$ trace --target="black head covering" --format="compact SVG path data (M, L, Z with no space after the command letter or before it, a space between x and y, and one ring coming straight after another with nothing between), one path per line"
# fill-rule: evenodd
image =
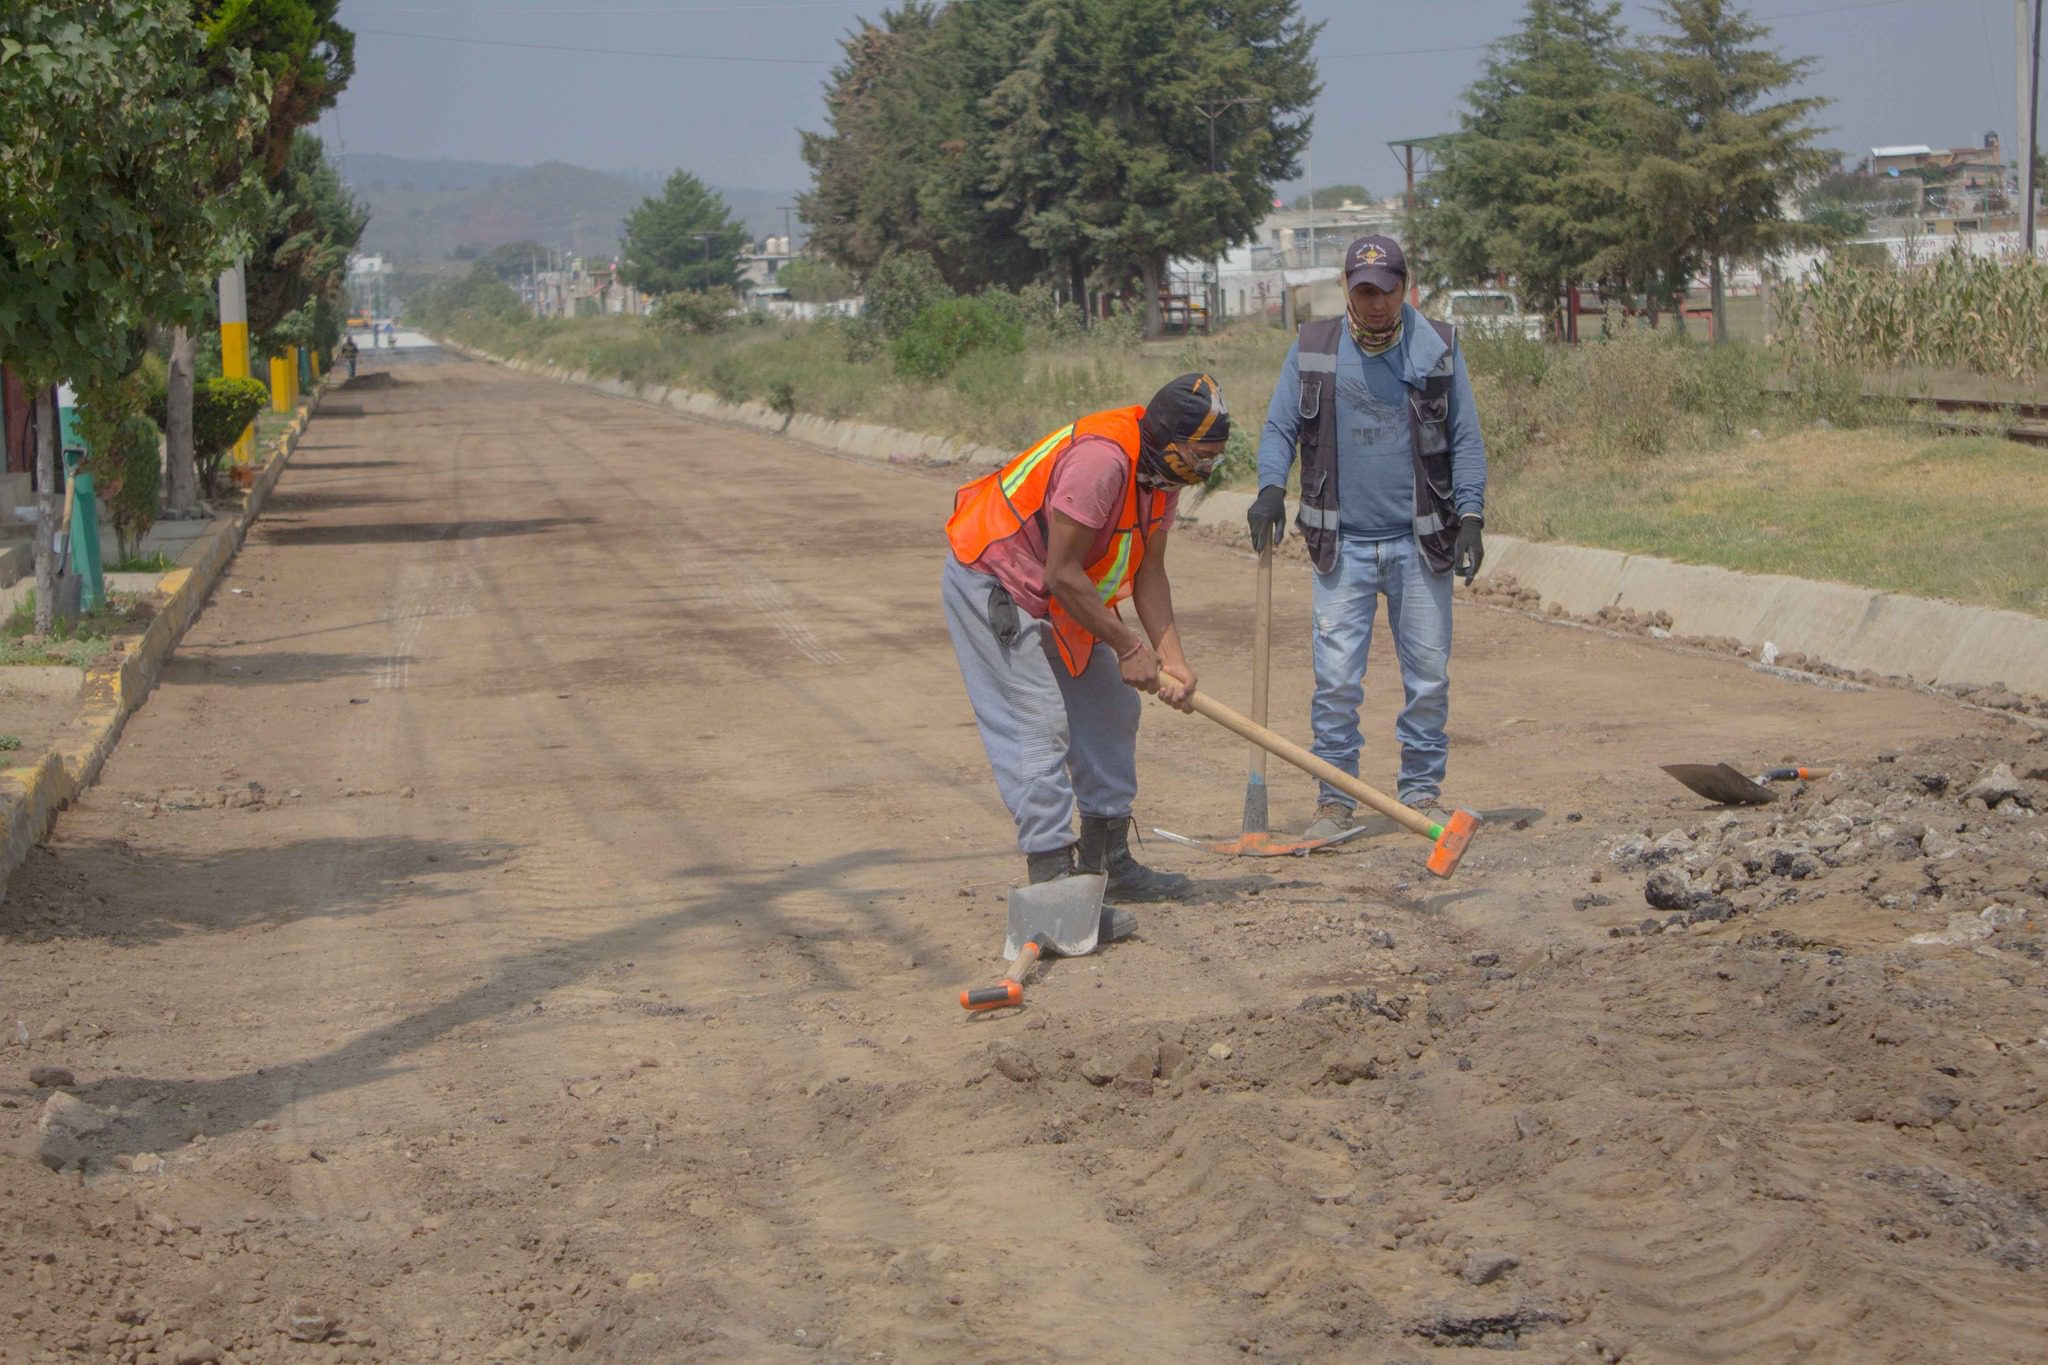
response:
M1218 383L1206 373L1193 372L1179 376L1161 388L1148 403L1141 422L1142 448L1139 469L1141 479L1154 487L1190 483L1185 470L1173 468L1165 450L1171 443L1226 440L1230 430L1230 416Z

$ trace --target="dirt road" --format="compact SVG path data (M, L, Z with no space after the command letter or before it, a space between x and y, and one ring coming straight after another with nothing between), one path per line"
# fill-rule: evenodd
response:
M1150 843L1147 855L1208 879L1189 904L1143 909L1138 939L1049 969L1024 1012L965 1020L954 993L992 974L1014 857L936 609L945 477L863 463L474 365L448 362L331 393L257 529L93 791L11 884L0 918L0 1360L285 1361L1436 1361L1507 1347L1534 1361L2036 1360L2048 1335L2048 1047L2042 1043L2043 838L2027 805L2048 755L2018 724L1903 691L1823 691L1707 657L1467 603L1458 611L1451 795L1492 817L1453 883L1423 877L1420 844L1389 833L1341 855L1249 867ZM1240 810L1244 749L1220 731L1152 704L1141 740L1141 822L1228 834ZM1185 536L1171 555L1194 663L1221 699L1247 697L1249 559ZM1725 830L1655 764L1791 756L1848 765L1854 808L1820 787ZM1306 582L1281 575L1275 722L1306 734ZM1392 656L1382 639L1368 705L1369 777L1391 776ZM1995 936L1946 947L1905 942L1993 899L2009 909ZM1691 877L1675 925L1643 903L1656 864ZM2026 790L1995 804L1962 790L1998 760ZM1274 816L1299 828L1313 792L1283 775ZM32 1087L41 1066L68 1068L70 1086Z

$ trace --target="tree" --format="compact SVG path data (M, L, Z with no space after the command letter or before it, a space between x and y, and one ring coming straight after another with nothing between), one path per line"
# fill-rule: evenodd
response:
M1158 282L1171 256L1209 253L1248 236L1269 209L1273 181L1296 174L1317 87L1311 49L1318 27L1301 21L1296 0L961 0L945 7L915 0L850 34L825 99L829 131L803 135L815 183L802 202L816 250L865 274L892 251L929 253L950 285L962 289L1056 279L1080 298L1091 283L1120 290L1139 279L1155 319Z
M809 257L802 257L786 263L778 273L776 282L787 289L792 300L808 303L822 303L851 297L858 292L857 282L849 271L828 261Z
M952 287L1015 286L1039 277L1045 257L1014 232L987 199L992 156L986 95L1010 70L1024 43L1016 22L1026 0L962 0L943 13L927 0L913 0L849 34L826 96L828 131L802 133L803 156L813 169L814 186L798 199L815 250L865 276L891 252L923 252L936 259Z
M1789 217L1787 207L1800 183L1828 169L1829 155L1812 144L1817 132L1806 120L1827 102L1817 98L1771 99L1803 76L1814 64L1811 58L1789 59L1759 43L1771 32L1725 0L1662 0L1657 10L1673 31L1655 38L1643 57L1646 91L1656 110L1641 126L1647 133L1645 154L1637 158L1628 191L1656 228L1667 273L1683 279L1703 264L1709 273L1716 341L1726 339L1724 266L1731 260L1762 260L1780 249L1825 243L1830 235L1825 226Z
M1643 262L1628 255L1642 240L1641 224L1627 193L1635 79L1617 17L1619 5L1605 0L1528 0L1520 29L1494 45L1479 77L1466 92L1461 131L1438 146L1438 168L1419 189L1413 231L1432 269L1456 282L1478 282L1502 270L1514 276L1528 305L1553 313L1569 284L1605 275L1608 283L1623 287L1643 272Z
M724 200L692 175L679 169L668 178L661 196L647 198L626 217L619 274L625 282L645 292L660 295L734 288L738 278L736 259L745 245L745 231L730 215Z
M490 248L479 255L477 260L502 280L509 281L520 279L534 272L537 262L548 259L548 249L533 240L522 240Z
M1296 210L1336 208L1346 203L1366 204L1372 201L1371 193L1365 185L1353 183L1342 183L1318 188L1313 191L1313 203L1308 193L1296 195L1291 206Z
M1899 182L1861 172L1840 169L1838 153L1830 168L1803 187L1800 196L1805 220L1825 230L1837 241L1855 238L1866 233L1873 218L1883 210L1893 207L1901 196Z
M207 74L216 85L232 85L237 64L253 67L266 85L266 117L255 130L255 155L261 180L270 187L271 201L251 204L244 219L248 237L263 240L279 216L278 199L291 199L291 157L298 131L334 103L353 71L353 34L334 20L339 0L194 0L191 9L206 38ZM166 438L170 513L175 516L198 515L199 464L207 455L195 445L192 411L196 348L189 328L177 324L171 329ZM293 259L280 262L266 249L245 261L245 279L254 298L286 305L251 318L258 336L276 329L293 307L303 307L307 282L291 277L303 274L304 254L295 244ZM330 320L323 316L312 325L325 339ZM289 231L274 240L278 246L292 239Z
M271 181L267 211L250 255L246 284L251 341L259 353L275 354L286 346L328 346L337 339L341 324L339 301L346 282L348 262L368 222L368 213L355 201L325 158L323 143L316 135L301 131L295 135L283 173Z
M187 5L169 0L14 0L0 15L0 252L0 351L36 391L67 378L86 391L106 391L136 366L149 323L195 318L246 205L238 188L264 114L262 88L244 55L223 54L218 78ZM48 629L54 593L55 405L38 403L37 629Z
M1160 280L1173 256L1211 254L1249 235L1270 209L1272 182L1295 175L1309 136L1312 103L1319 92L1311 46L1321 26L1301 20L1296 0L1029 0L1017 14L1016 30L1031 37L1031 47L988 97L993 157L992 201L1007 211L1011 229L1077 276L1085 265L1094 280L1117 288L1140 280L1148 332L1158 331Z

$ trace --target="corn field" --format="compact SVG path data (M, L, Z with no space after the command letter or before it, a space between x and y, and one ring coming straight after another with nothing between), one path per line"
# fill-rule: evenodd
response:
M1795 289L1797 327L1789 330L1794 363L1810 360L1828 368L1877 369L1901 365L1964 369L1988 376L2023 379L2048 371L2048 265L2033 260L1974 257L1956 248L1929 266L1914 268L1858 264L1837 258L1824 264L1809 281Z

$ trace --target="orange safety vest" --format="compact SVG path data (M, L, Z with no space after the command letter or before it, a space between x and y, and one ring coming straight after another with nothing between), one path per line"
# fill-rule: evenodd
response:
M1082 437L1104 437L1115 443L1131 463L1122 512L1105 554L1086 569L1104 603L1113 609L1129 595L1150 535L1163 517L1167 490L1140 490L1137 473L1141 447L1140 424L1145 408L1134 406L1095 413L1060 428L998 470L959 489L946 532L954 553L963 565L974 566L989 547L1018 533L1031 518L1040 515L1055 463ZM1048 615L1062 660L1073 677L1084 673L1096 639L1050 598Z

